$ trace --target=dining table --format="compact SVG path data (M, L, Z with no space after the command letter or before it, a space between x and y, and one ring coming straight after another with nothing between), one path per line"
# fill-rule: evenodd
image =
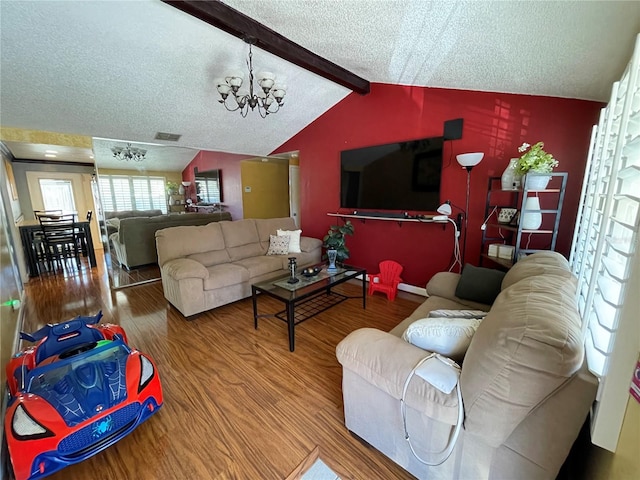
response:
M20 234L21 240L30 277L38 277L40 274L41 263L38 258L37 249L35 239L42 234L42 227L37 219L25 220L17 224ZM79 237L81 240L81 248L83 256L88 257L90 266L95 268L97 265L96 257L91 232L90 221L86 220L79 220L74 223L81 233Z

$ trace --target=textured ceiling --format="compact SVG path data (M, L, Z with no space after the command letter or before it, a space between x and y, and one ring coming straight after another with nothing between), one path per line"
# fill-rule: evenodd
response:
M268 69L284 80L288 87L283 110L263 120L256 112L244 119L220 106L213 79L232 69L245 70L247 47L243 42L157 0L111 1L20 2L4 0L0 2L1 37L0 118L3 126L78 134L111 139L265 156L350 93L346 89L261 50L254 49L254 70ZM544 95L607 101L612 83L620 76L631 53L635 36L640 30L640 2L439 1L331 0L227 0L223 1L311 51L373 82ZM178 144L153 140L157 131L183 134ZM110 155L108 140L102 152L95 151L98 165ZM176 160L173 170L182 169Z

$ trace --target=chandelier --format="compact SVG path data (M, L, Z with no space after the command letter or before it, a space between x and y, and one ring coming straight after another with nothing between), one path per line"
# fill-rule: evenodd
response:
M256 43L254 38L248 38L244 41L249 44L249 53L247 63L249 71L249 81L248 90L240 90L245 76L240 72L233 72L223 79L216 79L216 88L222 98L218 101L224 105L227 110L232 111L239 110L242 117L246 117L250 107L252 111L257 107L258 111L262 118L266 118L268 114L277 112L283 104L283 98L286 93L285 87L276 83L275 74L268 72L260 72L256 74L257 83L260 87L254 95L254 76L252 62L252 45Z
M112 147L111 150L115 159L122 161L128 161L132 160L138 162L145 160L147 151L143 149L132 147L129 142L125 147Z

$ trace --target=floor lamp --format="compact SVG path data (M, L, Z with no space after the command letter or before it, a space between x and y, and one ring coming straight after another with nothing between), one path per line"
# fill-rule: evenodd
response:
M464 260L466 253L466 247L468 232L468 217L470 193L470 176L472 168L480 163L484 155L484 152L476 152L470 153L460 154L456 156L458 163L467 170L466 200L465 217L464 222L465 220L464 238L462 256L462 263L464 266Z

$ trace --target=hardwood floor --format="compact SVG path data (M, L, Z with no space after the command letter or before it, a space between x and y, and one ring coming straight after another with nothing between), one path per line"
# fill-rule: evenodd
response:
M221 307L188 321L164 299L160 282L110 292L103 263L99 257L99 267L75 275L41 278L28 283L24 329L30 331L50 322L59 322L81 314L93 314L102 308L105 321L122 325L128 334L130 344L151 356L157 364L164 390L164 406L159 412L118 443L88 460L52 475L50 479L283 479L318 445L327 463L345 479L409 479L414 478L376 450L353 437L344 426L341 389L341 367L335 358L335 346L350 332L363 326L389 330L416 308L418 296L404 295L390 303L383 295L369 296L367 309L363 310L360 300L349 300L297 326L295 352L289 352L286 323L273 319L261 319L258 329L254 331L250 298ZM266 297L260 300L260 309L280 310L282 305ZM345 284L341 291L355 296L360 292L360 285Z

